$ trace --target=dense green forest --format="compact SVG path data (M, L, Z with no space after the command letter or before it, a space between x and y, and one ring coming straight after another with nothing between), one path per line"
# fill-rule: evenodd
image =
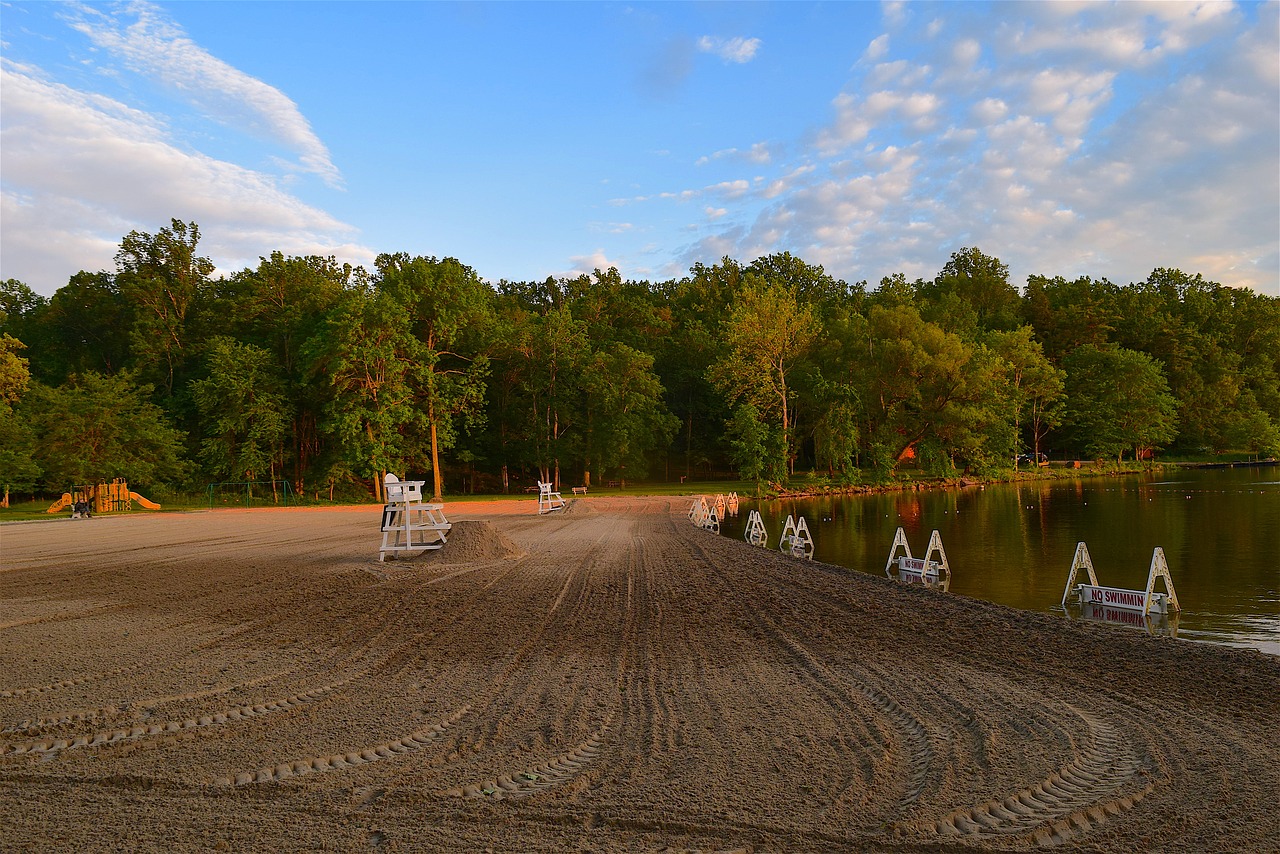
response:
M121 240L113 272L80 272L48 299L12 278L0 286L0 478L10 489L53 491L121 476L142 486L197 488L214 481L287 480L297 493L341 498L376 497L383 472L433 474L435 493L519 491L540 476L568 484L728 475L780 484L798 471L845 483L883 481L907 463L930 475L991 474L1014 466L1019 454L1120 460L1153 452L1280 454L1280 301L1167 268L1124 287L1103 279L1032 276L1021 290L1008 280L1007 266L973 247L955 253L933 280L846 283L787 253L694 266L682 279L659 282L623 280L615 269L573 278L489 284L457 259L384 254L369 271L323 258L271 254L255 268L216 278L212 262L198 254L199 226L177 220L154 234L133 231Z

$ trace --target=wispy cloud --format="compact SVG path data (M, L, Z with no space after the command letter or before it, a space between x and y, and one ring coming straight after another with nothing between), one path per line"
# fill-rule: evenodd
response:
M830 120L812 133L795 163L760 181L737 181L699 191L722 200L730 215L705 225L681 256L686 263L789 249L847 278L872 280L893 272L932 277L955 249L976 244L1010 264L1015 284L1033 273L1104 276L1120 282L1142 280L1155 266L1176 266L1224 283L1280 294L1280 261L1274 236L1280 231L1280 51L1277 3L1259 6L1251 23L1226 4L1021 4L1000 7L999 19L957 12L958 6L884 5L887 34L874 39L831 104Z
M121 102L44 79L38 70L0 59L0 88L4 92L3 130L4 170L2 253L5 277L19 278L47 291L66 282L46 280L52 270L108 268L120 237L134 228L153 230L173 216L198 222L207 238L200 248L225 269L254 264L265 247L300 254L336 255L355 261L370 260L374 253L352 241L354 229L282 190L275 177L174 145L164 121Z
M697 40L697 47L699 51L715 55L727 62L741 64L749 62L754 58L762 43L759 38L745 38L741 37L723 38L714 36L704 35Z
M301 169L316 174L332 187L341 186L341 176L328 151L294 102L280 90L229 65L193 42L162 8L147 2L135 2L125 5L118 16L94 6L74 5L71 26L124 63L131 71L149 77L203 111L208 116L257 137L271 140L296 153Z
M698 159L694 165L702 166L714 161L727 159L762 165L770 163L773 158L772 147L767 143L759 142L752 145L746 150L735 148L724 149Z

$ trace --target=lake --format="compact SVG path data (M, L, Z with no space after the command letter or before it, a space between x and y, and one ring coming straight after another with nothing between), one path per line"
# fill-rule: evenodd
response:
M951 570L949 591L1023 609L1060 613L1066 619L1097 619L1182 639L1249 647L1280 656L1280 467L1172 469L1152 474L1106 478L1060 479L927 491L742 502L739 514L724 521L721 534L741 539L749 510L759 509L767 529L769 548L776 548L788 514L803 515L817 545L813 559L883 576L897 527L903 527L913 556L923 558L933 529L939 532ZM1144 590L1155 547L1163 548L1182 611L1146 621L1140 613L1059 605L1078 542L1086 543L1100 586Z

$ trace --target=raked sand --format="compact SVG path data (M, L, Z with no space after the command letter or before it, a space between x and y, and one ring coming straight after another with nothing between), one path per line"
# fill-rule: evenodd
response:
M378 509L224 511L11 524L0 527L0 850L338 851L957 851L961 850L1280 851L1280 660L1255 652L1174 641L904 586L837 567L798 561L692 528L685 498L592 498L540 519L532 501L446 505L456 531L444 551L379 564Z

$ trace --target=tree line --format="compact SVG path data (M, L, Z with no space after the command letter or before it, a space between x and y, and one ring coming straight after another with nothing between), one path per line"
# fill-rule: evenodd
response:
M842 281L784 251L743 264L728 257L667 282L625 281L615 269L574 277L490 284L458 259L384 253L369 270L321 258L270 253L256 267L221 277L198 251L199 227L176 219L153 235L135 230L122 239L113 272L80 272L48 299L12 278L0 284L0 479L11 489L52 491L120 476L143 485L192 487L213 481L288 480L300 494L380 498L383 473L431 473L434 492L515 491L539 479L579 483L728 475L781 484L798 471L851 483L889 479L906 463L931 475L992 474L1015 465L1021 454L1122 460L1164 450L1280 454L1280 300L1160 268L1143 281L1120 287L1104 279L1031 276L1022 290L1009 282L1007 266L976 248L960 249L931 281L886 275L876 287Z

